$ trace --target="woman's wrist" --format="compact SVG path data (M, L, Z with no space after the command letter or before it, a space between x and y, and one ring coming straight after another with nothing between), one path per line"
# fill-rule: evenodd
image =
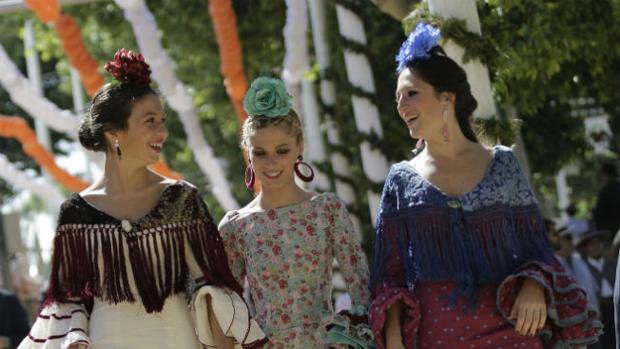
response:
M387 321L385 327L385 333L386 337L395 338L401 338L402 336L400 325L400 323L396 321Z
M541 290L543 289L543 285L538 282L538 281L532 278L528 277L526 277L523 283L523 287L534 288L540 289Z

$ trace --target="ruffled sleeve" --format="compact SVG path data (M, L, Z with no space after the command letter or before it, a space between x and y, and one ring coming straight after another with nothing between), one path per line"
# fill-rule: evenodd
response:
M391 209L395 207L398 199L396 191L397 179L393 166L384 184L377 221L375 238L373 248L373 259L370 278L371 302L369 312L369 322L374 335L377 346L381 349L385 348L384 328L387 310L398 301L402 302L401 331L405 347L414 348L421 317L419 300L413 295L413 270L408 271L401 261L404 256L399 245L397 230L385 224L385 216Z
M533 279L544 287L547 305L548 320L540 335L545 343L545 348L580 348L596 342L598 337L602 332L602 324L597 319L599 314L588 301L587 294L571 275L567 273L558 261L551 257L544 261L529 261L525 263L514 273L501 282L497 291L497 307L507 321L515 322L507 319L525 278ZM510 152L511 165L514 169L515 187L510 202L514 217L515 227L518 234L527 232L539 234L546 236L547 232L542 221L542 215L538 206L533 192L513 153ZM547 249L546 255L552 256L552 249L545 238L546 245L535 247Z
M51 303L43 307L28 335L19 345L18 349L66 349L72 344L80 342L90 345L90 341L88 336L89 318L89 312L86 305L77 301L73 303Z
M585 292L576 282L574 278L564 270L560 264L556 262L547 263L533 262L523 266L514 274L505 279L497 289L497 307L504 318L514 324L508 317L525 278L533 279L544 287L547 305L548 320L544 328L540 333L546 348L554 349L567 348L581 348L597 342L598 336L602 334L602 324L598 319L598 313L588 302Z
M52 267L49 286L43 306L27 336L19 345L18 349L64 349L77 342L90 343L88 335L90 310L92 310L93 299L85 283L78 276L68 272L68 270L74 270L76 266L68 265L76 259L67 258L66 254L78 254L78 251L69 251L63 243L58 228L54 240L54 249L52 257ZM74 214L72 205L67 201L61 207L59 217L59 228L67 216ZM66 281L61 284L60 280Z
M224 244L207 206L201 198L195 189L190 203L195 211L195 219L201 222L186 240L186 256L189 270L197 285L191 301L190 308L192 317L198 338L205 347L213 347L213 338L209 324L210 319L215 319L225 335L235 339L235 348L253 349L262 347L268 340L255 321L250 317L248 308L241 297L242 289L229 268L227 255L224 248ZM208 313L208 303L210 299L214 313Z

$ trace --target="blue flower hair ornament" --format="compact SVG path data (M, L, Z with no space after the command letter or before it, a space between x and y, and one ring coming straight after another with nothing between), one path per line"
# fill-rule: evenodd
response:
M250 117L260 116L273 117L283 116L288 114L292 105L292 98L287 92L284 84L280 79L265 77L259 77L253 81L243 100L243 108Z
M432 49L440 45L438 43L441 38L441 32L439 28L436 28L426 23L419 23L413 32L412 31L403 43L396 57L396 62L398 63L397 70L398 73L402 72L407 66L407 65L415 60L425 60L430 58Z

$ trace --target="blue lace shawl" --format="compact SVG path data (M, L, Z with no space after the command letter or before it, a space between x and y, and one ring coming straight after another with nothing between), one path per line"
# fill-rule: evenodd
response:
M458 284L451 297L452 304L461 296L468 296L474 305L477 288L483 283L499 283L523 264L530 261L549 262L553 255L537 201L517 160L510 148L503 146L494 146L493 157L481 182L469 192L459 197L450 197L424 178L406 161L395 164L391 168L385 183L378 215L370 283L370 288L373 293L379 284L408 288L412 292L418 281L453 280Z

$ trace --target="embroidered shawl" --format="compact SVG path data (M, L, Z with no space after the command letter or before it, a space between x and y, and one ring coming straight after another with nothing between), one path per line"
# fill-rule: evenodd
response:
M77 299L92 307L93 297L112 303L141 301L148 313L160 312L167 298L173 294L186 293L192 277L196 283L228 288L241 294L242 290L232 275L227 263L227 259L219 233L206 205L195 188L185 182L178 182L166 188L156 206L146 215L131 225L131 231L126 231L119 220L96 209L77 194L73 194L61 207L52 260L52 268L46 302L69 302Z
M409 163L404 161L392 166L385 184L378 216L374 245L370 287L373 294L381 284L405 284L412 291L418 281L444 280L455 280L458 285L451 300L452 305L461 296L468 296L474 304L476 291L481 283L499 283L525 263L535 261L548 262L553 256L537 201L512 151L505 146L496 146L493 150L493 157L481 182L469 192L459 197L450 197L420 175Z

